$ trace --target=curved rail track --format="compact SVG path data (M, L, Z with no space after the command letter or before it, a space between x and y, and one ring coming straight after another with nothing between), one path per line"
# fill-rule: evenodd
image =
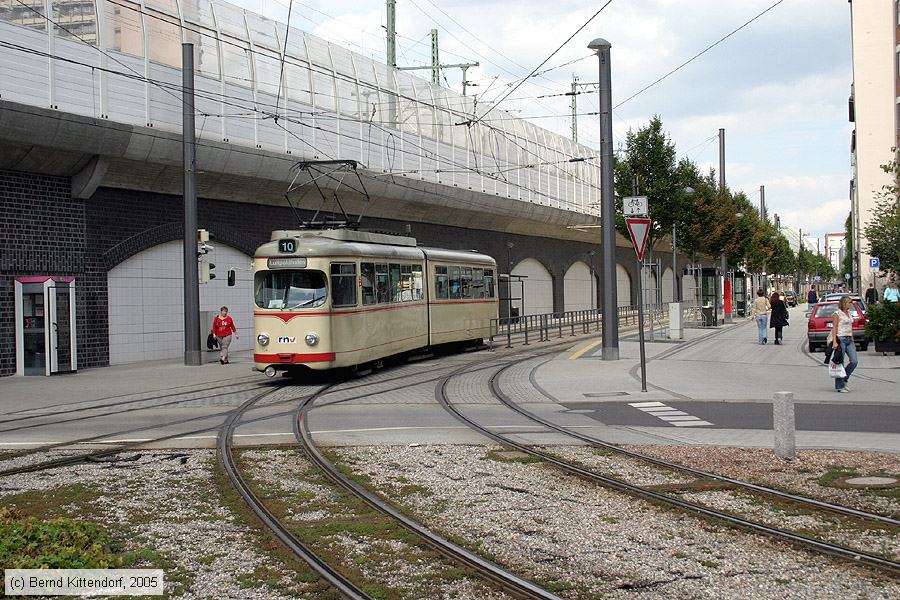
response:
M451 401L447 392L447 386L451 380L466 373L465 367L441 379L435 390L436 399L449 413L468 426L501 445L512 448L541 459L567 472L593 481L603 486L664 505L676 508L786 541L805 548L850 560L857 564L863 564L896 574L900 573L900 563L885 557L853 549L774 527L681 499L616 478L601 474L500 434L470 418ZM896 521L889 518L792 495L788 498L783 498L785 493L760 486L755 491L767 493L798 503L808 503L818 509L844 513L855 518L864 518L893 526ZM526 411L514 407L496 395L498 374L516 363L501 366L491 379L490 392L501 402L523 416L562 434L590 443L598 442L539 418ZM675 465L635 453L633 457L660 465L675 469ZM617 451L624 450L612 445L600 444L604 449ZM732 480L743 487L753 488L754 484ZM695 470L707 477L706 472Z
M542 600L561 600L558 596L530 582L508 572L494 563L472 553L429 530L419 523L399 511L373 493L367 490L344 474L320 452L314 441L308 426L308 414L315 401L313 396L300 403L294 420L295 436L312 462L320 468L333 482L355 495L368 505L393 519L401 525L416 534L435 550L465 566L471 568L482 577L512 596L518 598Z
M256 516L292 554L305 562L321 577L328 582L345 597L354 600L370 600L371 597L320 558L308 547L292 534L290 530L278 520L251 489L235 464L232 450L234 432L244 414L273 391L267 391L248 400L232 413L220 430L217 441L217 450L221 466L235 489L243 500ZM309 397L314 398L329 389L332 385L324 385Z

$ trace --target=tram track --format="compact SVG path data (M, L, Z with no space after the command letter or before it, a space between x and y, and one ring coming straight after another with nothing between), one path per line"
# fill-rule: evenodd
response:
M675 508L744 529L759 533L821 553L827 554L896 574L900 573L900 563L889 558L832 543L775 527L682 499L617 478L606 475L515 440L508 436L494 431L468 416L451 400L447 388L453 379L466 373L466 369L462 368L442 379L435 389L436 400L452 415L471 428L497 443L538 458L567 472L592 481L605 487L669 507ZM729 484L764 493L795 503L805 503L821 511L838 512L854 518L876 522L881 525L896 526L897 521L890 518L789 494L737 480L730 480ZM585 436L548 422L525 410L517 410L496 396L498 374L511 367L513 363L501 367L491 376L490 393L497 401L532 421L554 431L586 443L594 443ZM646 456L652 463L673 468L674 464ZM629 452L610 444L599 446L606 450ZM730 479L696 470L689 470L693 473L702 473L704 477L711 475L721 481ZM643 455L634 452L632 458L645 459Z
M421 538L427 544L445 556L471 569L506 593L516 598L543 600L561 600L558 596L540 587L505 570L499 566L469 551L439 535L403 513L341 472L335 465L324 456L315 443L308 425L308 415L314 404L316 398L311 397L300 404L296 411L294 422L295 436L310 460L332 481L337 485L358 497L368 506L386 515Z
M244 502L267 529L296 557L309 565L317 574L335 588L341 595L352 600L371 600L371 596L319 557L314 551L301 541L269 510L261 499L255 494L237 466L233 452L233 440L234 432L245 413L251 409L270 392L266 392L248 400L231 413L219 431L217 442L217 452L220 464L232 485ZM322 386L307 398L314 398L324 393L333 386L329 384Z

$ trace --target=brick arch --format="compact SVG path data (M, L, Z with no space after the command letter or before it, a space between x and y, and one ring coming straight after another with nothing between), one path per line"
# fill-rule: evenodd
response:
M106 269L110 270L119 264L145 250L160 244L183 240L183 224L179 222L174 222L147 229L124 240L103 253L103 261ZM214 232L209 233L211 241L218 241L241 251L249 256L253 256L259 244L250 239L246 234L237 228L217 226Z

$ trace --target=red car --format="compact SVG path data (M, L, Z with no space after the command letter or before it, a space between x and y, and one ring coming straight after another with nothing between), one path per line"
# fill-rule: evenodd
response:
M838 308L839 302L820 302L813 307L813 311L808 321L808 337L809 351L813 352L820 346L824 348L829 334L833 326L833 317ZM861 351L866 351L868 347L868 340L865 334L866 319L860 305L857 301L853 301L850 310L850 315L853 319L853 339Z

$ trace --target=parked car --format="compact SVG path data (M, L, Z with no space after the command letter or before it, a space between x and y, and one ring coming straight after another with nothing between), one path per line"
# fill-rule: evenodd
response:
M839 293L829 293L819 300L823 302L839 301L841 297L845 295L849 296L851 300L859 304L864 315L867 311L868 307L864 301L860 296L855 294Z
M781 293L782 300L790 307L795 307L798 305L798 301L797 294L791 290L787 290Z
M839 302L835 301L817 302L808 321L808 343L810 352L814 352L820 347L824 348L829 333L833 326L833 317L838 308ZM869 343L865 333L865 316L859 303L853 300L850 310L850 315L853 319L852 329L854 342L858 345L860 350L866 351Z

